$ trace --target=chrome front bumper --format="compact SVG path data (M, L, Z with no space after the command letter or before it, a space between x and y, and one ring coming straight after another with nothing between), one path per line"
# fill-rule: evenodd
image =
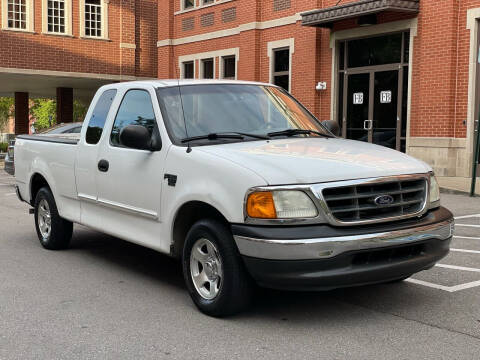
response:
M238 235L234 235L234 238L241 255L255 258L271 260L311 260L328 259L347 252L403 245L428 240L446 240L452 238L454 227L454 219L449 219L432 224L388 232L384 232L369 234L307 239L297 239L281 240L252 238Z

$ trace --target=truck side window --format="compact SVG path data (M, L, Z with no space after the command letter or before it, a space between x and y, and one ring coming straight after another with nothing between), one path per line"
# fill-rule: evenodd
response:
M140 125L146 127L149 131L151 135L155 127L157 126L151 99L149 92L144 90L129 90L124 97L118 111L114 122L110 139L112 146L122 146L119 137L121 130L125 127L131 125Z
M89 121L88 126L86 133L86 142L89 144L97 144L100 140L107 116L114 98L116 94L117 90L113 89L109 90L106 90L99 98L92 113L91 117Z

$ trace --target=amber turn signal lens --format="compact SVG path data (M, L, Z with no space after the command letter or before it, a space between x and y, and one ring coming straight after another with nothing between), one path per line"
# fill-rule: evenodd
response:
M248 216L252 218L273 219L277 218L272 192L256 192L248 195L247 206L247 212Z

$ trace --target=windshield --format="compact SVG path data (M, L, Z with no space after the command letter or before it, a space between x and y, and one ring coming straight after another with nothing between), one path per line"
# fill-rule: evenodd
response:
M311 114L292 97L280 88L269 86L225 84L206 84L204 85L192 85L182 86L180 92L178 87L160 88L157 92L162 113L171 137L177 145L184 139L212 134L225 133L247 133L259 135L290 129L312 130L321 134L298 134L298 136L318 136L322 134L331 135ZM240 141L237 139L224 139L221 141Z

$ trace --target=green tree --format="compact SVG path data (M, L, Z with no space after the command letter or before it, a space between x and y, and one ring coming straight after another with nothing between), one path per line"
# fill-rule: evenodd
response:
M56 101L52 99L33 99L33 105L30 110L32 115L36 120L34 125L36 130L42 130L48 128L57 124L56 117ZM77 100L74 100L73 107L73 122L82 122L85 116L88 109L84 104Z
M76 122L83 122L88 109L88 107L79 101L77 100L75 100L73 104L73 121Z
M36 99L33 101L33 105L30 110L31 113L35 119L35 123L34 125L36 130L42 130L50 127L56 124L56 102L51 99Z
M14 102L12 97L0 97L0 132L2 132L7 124L9 119L13 114L13 110Z

